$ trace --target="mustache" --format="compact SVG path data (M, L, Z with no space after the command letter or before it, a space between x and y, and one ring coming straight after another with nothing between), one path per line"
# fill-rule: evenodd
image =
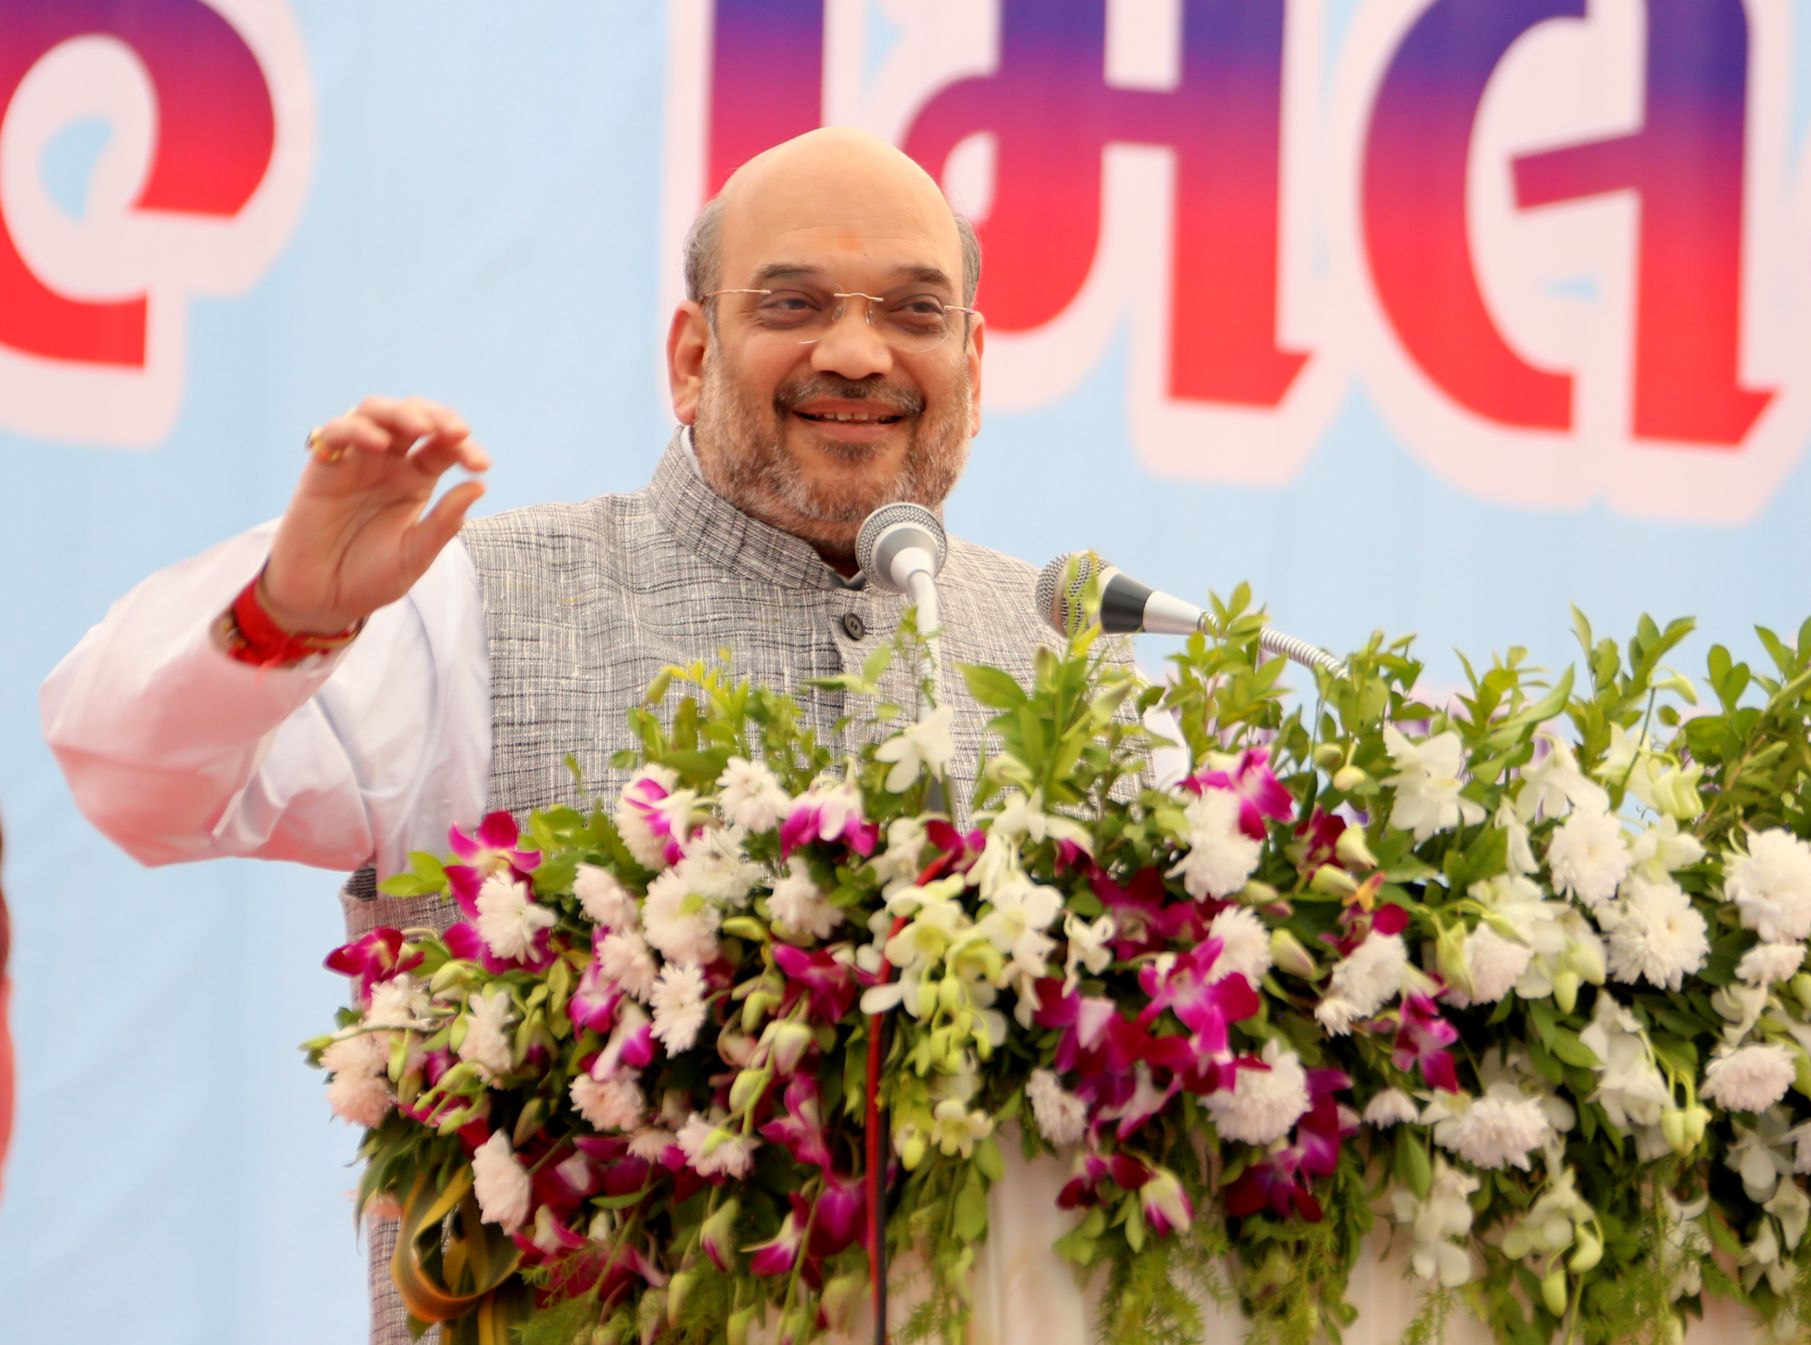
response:
M801 381L784 385L775 392L774 403L776 410L783 413L792 411L805 402L819 398L866 402L885 414L918 415L924 408L923 396L912 390L886 383L877 374L870 379L851 380L832 375L817 375Z

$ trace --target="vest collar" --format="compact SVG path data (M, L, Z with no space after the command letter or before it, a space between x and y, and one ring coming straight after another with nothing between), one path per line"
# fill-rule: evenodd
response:
M656 468L649 489L653 510L662 527L688 550L721 568L786 588L816 590L865 587L862 575L846 580L829 566L808 542L748 516L715 493L705 481L698 466L689 427L680 427L674 434Z

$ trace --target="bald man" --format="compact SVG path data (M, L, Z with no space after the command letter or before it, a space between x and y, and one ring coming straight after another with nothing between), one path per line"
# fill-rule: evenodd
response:
M973 304L980 263L972 232L913 161L871 136L828 128L780 145L745 164L697 219L686 247L686 297L671 318L665 347L677 430L646 490L577 504L537 506L466 524L490 461L455 411L415 399L371 398L310 434L311 456L283 518L154 577L125 598L52 674L41 697L45 731L86 814L147 864L234 854L293 860L354 874L341 891L350 931L448 923L445 904L382 898L374 885L416 850L442 851L449 824L578 800L564 758L575 755L587 784L609 798L624 782L610 755L629 741L623 717L662 666L712 660L727 645L740 675L798 696L810 724L831 741L845 703L810 682L854 671L897 631L904 600L865 585L852 555L860 521L895 499L938 507L956 481L977 428L983 328ZM1027 681L1046 630L1034 611L1031 567L957 539L939 579L946 660L992 663ZM1032 1216L1018 1265L1036 1265L1043 1283L1015 1313L1020 1327L1047 1319L1082 1331L1070 1277L1050 1253L1049 1192L1019 1186ZM373 1234L373 1339L401 1345L409 1336L386 1268L394 1227ZM972 785L989 713L955 691L956 798ZM890 669L880 698L909 707L918 693L907 668ZM1015 1223L996 1224L987 1258L1013 1257ZM429 506L442 477L458 468L468 475ZM987 1302L1028 1289L1021 1269Z

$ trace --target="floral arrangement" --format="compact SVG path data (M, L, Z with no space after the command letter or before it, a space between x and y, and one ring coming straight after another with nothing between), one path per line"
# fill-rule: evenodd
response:
M875 1289L872 1250L894 1259L895 1339L960 1336L971 1269L1008 1144L1070 1165L1051 1223L1055 1250L1103 1283L1102 1330L1119 1345L1200 1339L1203 1295L1237 1304L1257 1339L1308 1342L1352 1323L1346 1280L1375 1230L1400 1239L1425 1293L1410 1339L1436 1340L1449 1313L1469 1310L1506 1341L1676 1340L1709 1296L1735 1300L1784 1334L1811 1328L1811 972L1802 965L1811 923L1811 621L1792 644L1760 631L1772 667L1754 670L1713 646L1704 689L1662 664L1692 628L1643 621L1625 648L1576 619L1584 669L1549 678L1512 648L1446 706L1420 701L1410 642L1374 640L1295 702L1256 647L1261 618L1241 588L1178 656L1166 687L1138 685L1084 633L1040 658L1030 687L984 666L963 669L971 696L998 713L966 829L926 805L952 753L947 706L918 723L871 701L865 747L841 759L807 732L794 702L705 666L667 671L633 715L632 779L606 806L494 817L385 885L394 894L444 893L464 917L447 932L378 930L328 958L358 986L336 1032L306 1044L336 1112L366 1129L361 1201L401 1211L395 1278L416 1319L446 1321L449 1341L602 1342L776 1339L801 1343L856 1320ZM1194 765L1178 786L1154 787L1138 710L1172 713ZM835 685L859 698L906 644Z

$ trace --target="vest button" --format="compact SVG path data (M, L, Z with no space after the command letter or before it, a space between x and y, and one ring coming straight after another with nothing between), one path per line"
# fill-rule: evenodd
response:
M851 640L861 640L867 632L867 626L862 616L855 612L848 612L843 615L840 623L844 632Z

